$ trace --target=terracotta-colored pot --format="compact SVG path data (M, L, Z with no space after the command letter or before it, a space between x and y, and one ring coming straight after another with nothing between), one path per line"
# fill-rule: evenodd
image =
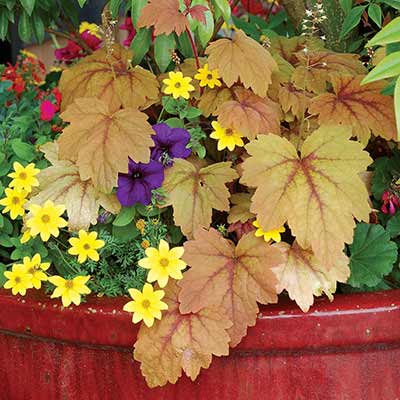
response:
M82 306L62 309L59 302L50 300L39 293L32 292L24 298L14 296L0 289L0 400L13 400L185 400L243 400L261 399L274 400L400 400L400 290L352 295L338 295L332 304L325 300L318 301L309 313L303 314L295 304L289 302L264 308L255 327L249 328L247 336L228 358L214 358L210 369L202 371L198 379L194 382L183 376L176 385L169 385L163 388L149 389L141 375L138 363L132 360L132 350L138 328L131 324L130 315L120 310L127 299L90 298Z

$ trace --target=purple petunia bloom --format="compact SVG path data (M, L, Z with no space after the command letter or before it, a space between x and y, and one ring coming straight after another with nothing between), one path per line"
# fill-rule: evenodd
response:
M185 158L189 157L191 153L191 149L186 148L186 147L190 140L190 136L189 132L182 128L172 128L163 122L159 124L153 125L153 130L157 133L151 137L155 145L152 149L151 153L151 157L153 160L161 162L165 166L172 166L172 158Z
M122 206L128 207L138 203L145 205L151 204L151 190L158 188L162 185L164 177L164 172L163 165L156 161L152 160L148 163L137 163L130 159L129 158L128 173L119 173L118 180L117 197Z

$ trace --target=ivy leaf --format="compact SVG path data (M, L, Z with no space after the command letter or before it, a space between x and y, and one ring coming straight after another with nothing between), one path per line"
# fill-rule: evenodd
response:
M218 120L221 126L231 128L240 132L248 138L253 139L259 134L273 133L280 134L280 108L278 104L268 98L262 98L254 94L249 90L242 88L235 88L233 91L234 98L221 105L218 109Z
M232 94L230 89L226 88L221 88L209 89L207 88L201 96L198 105L198 107L202 112L205 117L209 117L210 115L214 115L214 116L218 115L218 111L220 106L226 102L232 99Z
M98 210L100 205L110 212L114 213L118 211L119 205L115 195L110 197L98 192L89 179L84 181L80 178L78 167L71 162L66 160L58 160L58 147L56 143L48 143L40 147L46 157L53 165L40 171L38 178L40 184L38 193L31 198L28 204L42 204L47 200L51 200L55 203L65 205L68 216L68 226L71 231L77 231L80 229L88 230L89 226L97 223Z
M333 300L333 294L336 290L337 281L345 283L351 273L348 267L349 260L344 253L338 254L336 261L333 267L328 269L325 265L317 260L311 249L303 249L296 242L291 246L283 242L274 245L281 250L285 258L284 262L273 270L279 282L277 286L278 294L286 289L290 298L296 302L303 312L307 312L314 301L314 296L320 296L323 292L328 296L330 300Z
M235 347L246 334L247 326L255 326L258 310L257 302L264 304L277 302L276 289L277 280L271 268L278 265L284 260L278 249L267 244L262 238L255 237L254 233L247 234L241 238L236 247L214 229L197 229L193 240L185 242L183 260L192 267L184 274L184 278L178 283L181 288L179 296L181 313L198 312L204 308L211 307L217 308L221 314L229 317L233 324L229 331L231 347Z
M162 319L156 321L152 328L148 328L142 323L135 346L134 358L141 363L141 370L146 379L147 384L152 388L158 386L163 386L169 382L174 384L183 372L194 381L202 368L208 368L212 360L212 355L219 356L229 355L229 336L226 330L233 324L224 315L210 308L203 309L199 312L182 315L179 311L178 295L179 289L175 282L171 281L165 290L165 296L162 300L168 304L168 311L164 313Z
M93 98L79 98L61 114L63 120L71 123L64 130L58 140L61 158L71 160L77 164L82 180L92 179L94 186L105 193L109 193L117 182L118 172L128 173L128 156L138 162L148 162L150 157L150 148L153 144L150 136L154 133L147 119L147 115L134 108L128 108L112 112L104 101Z
M298 89L305 90L319 94L326 91L327 83L331 81L332 75L336 73L340 75L349 75L354 76L365 73L366 69L359 60L357 55L351 54L332 53L327 51L309 51L307 54L300 52L296 54L299 64L295 69L292 76L292 81Z
M206 25L206 19L205 12L209 11L208 7L201 5L194 5L188 9L188 14L194 19L195 19L202 24Z
M132 67L130 62L133 58L132 52L115 43L112 53L108 54L106 48L96 51L91 55L83 59L75 65L63 71L60 82L60 90L63 96L62 105L63 111L78 98L87 97L93 97L105 101L113 111L120 109L121 106L125 108L130 107L136 107L141 109L145 109L151 105L158 101L159 91L159 84L155 75L139 66Z
M230 200L233 205L230 210L227 219L228 223L232 224L239 221L243 223L247 222L250 219L256 217L250 212L251 200L252 195L249 193L236 193L232 195Z
M295 87L292 83L287 83L279 87L278 99L283 111L286 113L292 112L291 113L300 120L303 117L310 104L310 101L312 97L312 94L304 90L300 90Z
M397 138L397 131L394 113L393 100L390 96L385 96L380 93L385 85L385 82L376 82L369 84L361 85L362 76L354 77L334 75L331 79L334 93L325 93L318 96L312 100L309 109L309 114L318 115L318 120L320 124L330 124L347 125L352 126L354 133L361 142L366 145L372 133L377 136L382 136L388 139L393 139Z
M383 276L387 275L392 271L393 265L397 258L397 247L395 243L391 241L389 235L382 226L362 223L356 225L357 226L354 232L354 238L353 243L349 246L350 256L350 263L351 275L347 283L355 288L364 285L371 287L378 284Z
M189 28L189 24L185 15L180 12L179 7L180 7L179 0L149 0L148 4L143 8L139 17L137 25L140 28L154 26L154 32L155 36L163 34L170 35L173 31L179 36L187 29Z
M296 148L287 139L274 135L262 135L245 146L251 157L244 161L241 183L257 188L252 200L251 212L255 213L263 231L269 231L288 223L300 246L305 249L311 247L319 261L329 267L334 266L337 258L341 253L345 243L351 243L353 237L354 219L368 221L370 208L368 201L369 197L364 183L359 175L372 161L367 152L363 151L360 143L350 140L351 128L338 126L324 126L312 133L304 142L299 156Z
M194 230L200 227L208 228L212 220L212 210L229 211L229 193L226 183L230 182L238 177L236 171L232 169L230 162L222 162L201 168L201 165L194 164L184 159L176 159L173 166L165 171L165 176L163 187L168 196L166 205L173 205L175 225L180 226L185 236L192 237Z
M207 47L205 52L208 56L209 69L218 69L220 76L228 87L230 87L240 80L245 88L251 88L254 93L262 97L266 97L268 88L272 81L271 76L273 71L278 71L277 64L269 52L261 45L254 40L248 37L241 31L237 31L232 40L225 38L214 41ZM251 60L251 62L243 62L246 60Z

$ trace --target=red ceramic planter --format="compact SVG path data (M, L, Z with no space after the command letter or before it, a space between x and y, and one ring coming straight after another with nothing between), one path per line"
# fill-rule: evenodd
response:
M289 302L264 308L255 327L249 328L247 336L228 358L214 358L210 369L202 371L195 383L183 376L177 384L149 390L140 373L139 364L132 360L132 348L138 328L132 325L129 315L120 310L127 299L90 298L88 302L76 308L62 309L59 302L50 300L37 293L23 298L13 296L0 289L0 400L180 400L206 399L235 400L269 399L274 400L400 400L400 290L369 294L338 295L332 304L325 300L318 301L308 314L303 314L295 304Z

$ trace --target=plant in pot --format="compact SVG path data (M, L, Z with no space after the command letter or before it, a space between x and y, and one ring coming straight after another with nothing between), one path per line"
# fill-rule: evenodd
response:
M114 349L111 358L102 346L135 344L133 356L150 388L175 383L184 372L193 382L214 356L227 356L230 348L265 351L318 347L315 336L322 336L324 351L344 343L354 350L361 344L373 345L388 340L398 344L399 294L395 290L378 294L378 306L371 305L371 296L363 295L335 300L332 305L321 303L323 314L302 314L290 306L266 306L251 339L245 338L248 328L256 325L260 305L293 299L303 312L308 312L316 296L326 295L332 301L334 292L373 291L398 288L399 184L397 134L393 99L385 81L368 83L366 55L333 52L325 41L326 17L323 3L312 3L301 26L304 34L300 36L283 11L270 2L263 15L231 14L239 2L154 0L126 2L112 1L103 9L101 26L77 21L76 13L86 2L61 2L56 10L50 2L25 2L0 5L1 33L5 38L10 17L18 12L20 36L42 38L46 29L58 47L57 36L69 37L66 46L55 51L61 65L45 77L42 64L26 51L14 66L3 67L0 90L1 112L2 229L0 243L3 313L0 317L2 355L21 345L19 355L40 352L44 369L65 351L64 364L79 356L94 375L97 361L111 364L118 372L115 379L129 386L129 374L138 367ZM40 391L44 398L112 398L116 388L97 394L62 380L61 390L50 384L55 371L46 371ZM377 315L374 323L388 328L371 333L372 324L351 311L351 300L366 313ZM282 395L276 387L269 389L274 396L308 396L309 389L290 388L288 382ZM129 13L121 29L129 32L122 45L114 39L119 13ZM137 391L135 398L173 396L180 391L174 392L168 385L165 392ZM43 356L43 341L29 342L30 336L45 337L46 326L54 341ZM297 318L310 338L291 338ZM388 400L397 393L395 386L374 390ZM97 343L94 336L101 338L98 351L68 344L76 340L91 346ZM5 390L16 400L24 392L6 383ZM353 354L341 360L345 362L367 362L363 355ZM239 369L249 380L252 375L244 359ZM230 397L245 398L250 391L240 388ZM320 365L334 369L329 357L320 356ZM182 393L193 395L197 389L186 382ZM361 341L359 332L350 335L356 321L363 330ZM266 376L262 375L254 372L255 389ZM286 329L270 342L265 338L281 328ZM393 362L386 372L388 379L394 376ZM347 307L342 317L335 304ZM7 381L11 375L12 366L5 366ZM332 313L331 322L324 322L324 315ZM340 36L354 34L343 28ZM141 324L136 335L132 324ZM223 377L223 363L216 365ZM386 5L389 18L395 12ZM345 332L351 336L332 338Z

